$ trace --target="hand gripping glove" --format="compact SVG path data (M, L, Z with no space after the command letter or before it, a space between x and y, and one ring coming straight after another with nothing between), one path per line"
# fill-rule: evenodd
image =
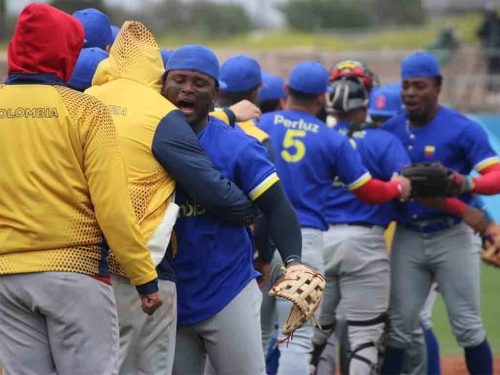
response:
M498 268L500 267L500 225L495 223L491 223L487 229L486 233L487 235L483 240L483 250L481 253L481 258L484 262L488 264Z
M282 269L284 276L277 281L269 292L269 296L278 296L286 299L292 302L293 304L282 331L286 337L277 341L278 344L289 340L293 335L294 331L303 326L311 317L318 326L320 325L314 315L314 313L318 307L326 284L324 277L313 269L302 264L296 264Z
M462 176L450 169L437 162L432 163L428 162L420 162L406 166L403 170L402 175L411 181L411 198L420 197L424 198L435 197L448 197L460 195L462 191L462 186L460 177Z

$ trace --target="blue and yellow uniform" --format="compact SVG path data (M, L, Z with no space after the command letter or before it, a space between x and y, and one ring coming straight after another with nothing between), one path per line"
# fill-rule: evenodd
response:
M386 181L390 180L394 172L401 172L404 165L410 164L409 158L399 140L392 134L380 129L366 128L353 132L350 138L361 158L363 164L374 178ZM343 183L336 179L326 201L325 215L328 224L366 223L386 227L394 218L395 201L391 201L377 205L366 204L357 198L345 187ZM338 132L345 135L349 134L349 124L345 122L338 122L335 127Z
M498 157L490 145L486 133L478 123L451 109L441 106L436 115L426 126L419 128L411 127L405 111L390 119L383 125L383 129L392 133L397 136L405 148L412 162L434 162L438 161L457 172L467 175L474 169L479 172L500 162ZM419 230L431 232L443 229L460 222L460 218L435 209L429 208L415 202L408 202L400 207L398 221L404 225L412 226ZM423 229L418 222L433 220L433 225ZM467 203L471 201L471 194L464 194L458 198Z
M176 200L180 207L180 216L174 228L177 234L179 251L175 261L178 293L178 323L184 325L197 323L218 313L253 279L259 275L253 268L253 241L248 227L224 222L207 213L204 208L188 197L184 190L178 189ZM216 118L210 117L207 126L198 136L202 147L222 174L237 184L253 200L257 199L279 180L274 167L269 160L265 149L255 140L247 136L242 132L229 127Z
M362 165L359 156L346 137L331 130L319 119L302 111L286 110L264 114L259 122L259 126L271 136L276 157L275 164L286 193L297 213L301 226L323 230L327 230L327 221L325 217L324 204L330 190L333 181L337 177L351 190L355 190L368 182L371 178L370 174Z

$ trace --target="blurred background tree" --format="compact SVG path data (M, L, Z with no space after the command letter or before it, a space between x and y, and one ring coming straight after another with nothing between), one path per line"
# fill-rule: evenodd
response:
M285 15L289 27L296 30L307 32L324 29L334 29L362 27L365 28L372 25L372 19L370 9L365 6L364 2L360 1L356 2L349 0L290 0L279 7Z
M53 6L66 12L70 14L78 10L88 8L95 8L107 13L108 9L105 4L104 0L51 0L49 3Z
M200 35L227 36L249 32L253 27L252 21L246 12L240 5L232 4L220 4L205 0L200 0L196 2L184 2L181 0L170 0L158 5L158 14L162 15L164 30L168 33L186 33Z
M376 18L377 25L400 25L419 24L423 24L425 20L425 14L422 0L378 0L372 1L368 0L366 5L370 5L370 11Z

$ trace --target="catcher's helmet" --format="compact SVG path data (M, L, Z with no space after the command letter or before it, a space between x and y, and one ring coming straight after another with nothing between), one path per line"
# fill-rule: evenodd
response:
M356 78L360 80L363 84L369 93L374 86L379 86L380 83L377 75L370 70L365 64L359 61L353 60L343 60L334 65L330 70L329 82L335 81L345 77Z
M344 78L330 82L329 91L327 97L327 110L335 112L346 112L360 108L366 105L368 102L369 95L367 90L363 84L357 79L348 78Z

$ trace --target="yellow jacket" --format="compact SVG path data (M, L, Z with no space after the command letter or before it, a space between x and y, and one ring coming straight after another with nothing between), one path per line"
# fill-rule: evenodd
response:
M152 153L151 147L155 131L162 118L176 107L160 94L163 65L158 45L147 28L139 22L129 21L123 25L119 34L110 51L109 58L100 63L93 79L93 86L86 91L106 104L111 112L119 137L127 168L128 184L136 216L148 247L166 250L170 237L165 235L167 209L171 203L175 187L174 180L159 163ZM124 275L112 256L109 258L112 272Z
M95 98L62 86L62 82L56 85L44 84L18 84L0 85L0 274L7 274L52 271L65 271L106 276L104 237L113 249L117 249L116 256L135 285L144 284L155 279L157 275L136 221L127 188L126 175L117 135L110 114L103 104Z

